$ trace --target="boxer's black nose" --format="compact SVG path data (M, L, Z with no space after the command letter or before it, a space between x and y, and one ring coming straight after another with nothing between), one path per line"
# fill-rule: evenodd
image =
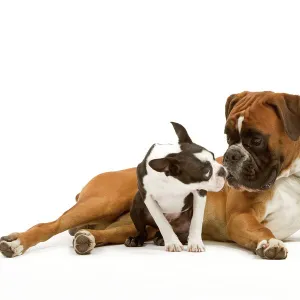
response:
M235 163L239 161L243 156L241 152L237 149L231 149L227 150L227 151L224 156L224 163Z
M227 173L224 167L221 167L218 172L217 175L224 178L226 177Z

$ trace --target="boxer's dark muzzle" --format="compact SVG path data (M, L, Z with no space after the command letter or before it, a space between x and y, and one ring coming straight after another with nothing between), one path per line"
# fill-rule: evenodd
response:
M224 156L223 162L228 172L227 181L230 186L237 189L243 189L251 191L257 191L269 189L274 183L277 177L279 167L275 160L270 159L266 159L266 156L260 157L255 155L251 155L241 144L237 144L229 147Z

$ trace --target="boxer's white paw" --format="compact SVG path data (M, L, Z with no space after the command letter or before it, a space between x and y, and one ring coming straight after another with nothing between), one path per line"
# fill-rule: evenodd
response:
M88 231L86 230L79 230L75 235L74 237L73 244L74 249L76 253L81 255L88 254L94 249L96 245L94 236Z
M288 251L285 246L283 242L274 238L273 238L269 240L263 240L259 243L258 244L256 250L256 254L263 258L270 259L284 259L287 257Z
M0 241L0 252L5 256L9 258L15 257L23 254L24 247L23 246L21 243L19 238L17 238L17 234L10 234L12 235L2 237Z
M179 240L175 241L177 240L173 241L172 241L165 243L165 247L166 251L171 252L181 252L183 250L183 246L181 242Z
M186 249L190 252L205 252L205 247L203 242L202 239L189 239L188 244L188 248Z

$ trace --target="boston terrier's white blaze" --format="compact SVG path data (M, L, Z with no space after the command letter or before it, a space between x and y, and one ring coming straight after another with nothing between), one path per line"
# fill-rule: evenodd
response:
M215 161L213 153L198 145L192 142L186 130L181 124L171 122L179 139L178 144L154 144L149 150L144 159L138 166L137 170L138 186L139 190L134 199L131 211L131 217L137 229L137 236L126 239L125 246L132 247L142 246L147 238L146 225L151 225L159 229L154 240L155 244L160 245L165 245L167 251L181 251L183 247L182 243L188 242L188 250L194 252L200 252L204 251L204 247L201 236L203 219L206 200L206 191L220 191L224 186L226 174L224 167Z

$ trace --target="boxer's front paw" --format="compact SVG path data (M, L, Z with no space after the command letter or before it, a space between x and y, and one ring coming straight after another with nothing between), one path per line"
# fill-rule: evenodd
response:
M191 252L205 252L205 247L203 242L202 239L189 239L188 244L188 251Z
M256 254L263 258L268 259L274 259L278 260L280 259L284 259L287 257L288 251L285 246L283 242L274 238L273 238L269 240L268 241L264 240L259 243L256 249Z
M145 241L145 238L146 237L138 235L140 236L133 237L129 237L125 242L125 246L130 247L141 247L143 246Z
M73 246L76 253L82 255L90 254L93 249L94 249L96 245L94 236L88 231L86 230L79 230L75 235L73 242Z
M154 244L158 246L163 246L165 245L164 240L160 232L161 231L157 231L153 240Z
M11 235L1 237L0 242L0 252L6 257L11 258L17 256L22 255L24 251L24 248L19 238L19 234L17 233L12 233L14 234L9 234Z

